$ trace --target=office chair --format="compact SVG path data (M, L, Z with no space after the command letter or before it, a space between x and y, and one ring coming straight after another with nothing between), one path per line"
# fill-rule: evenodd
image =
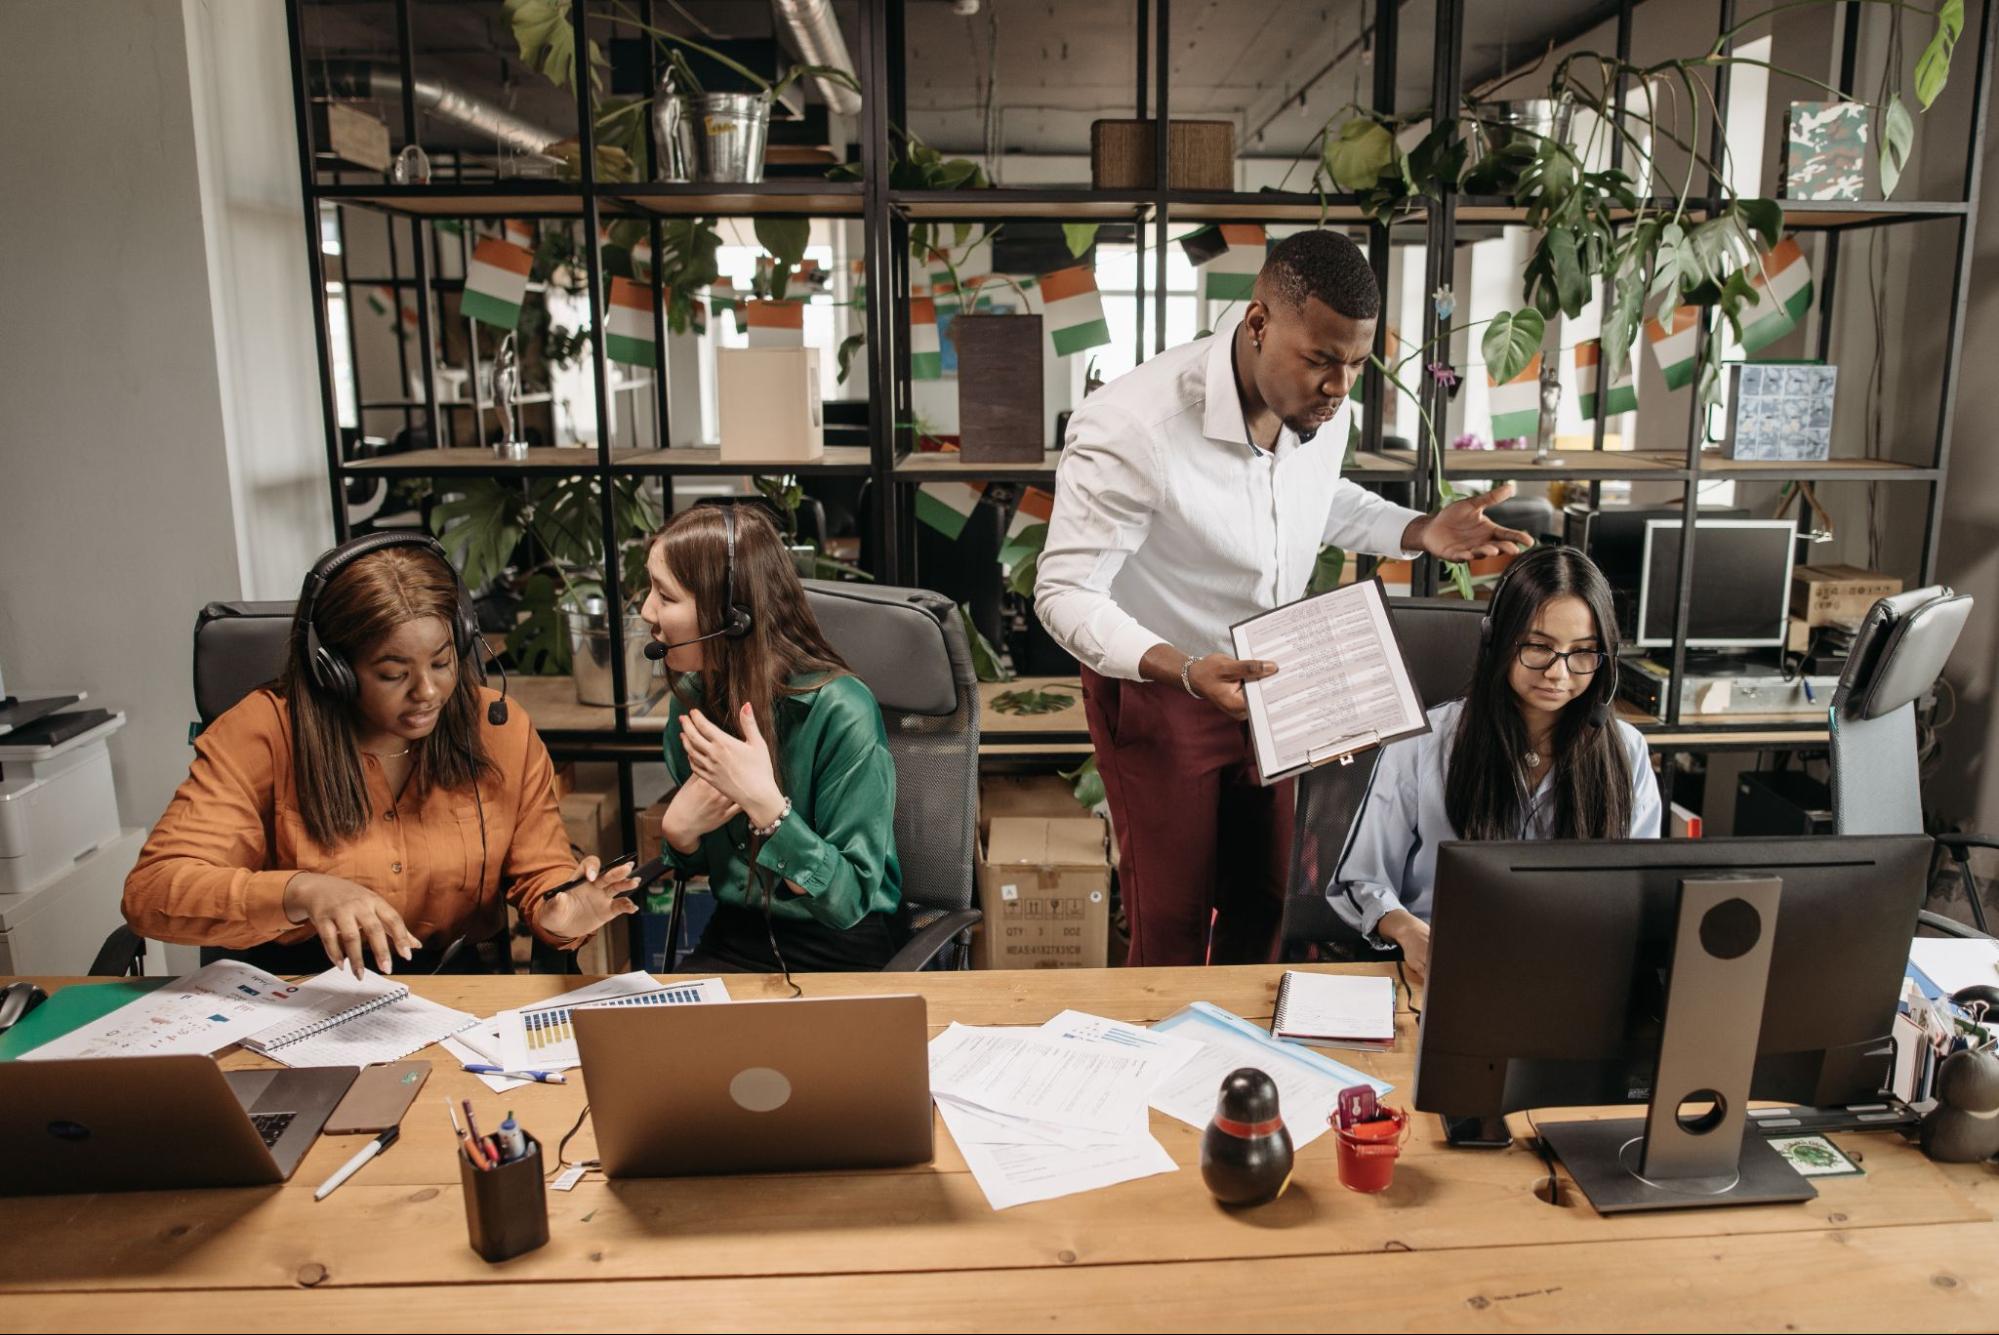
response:
M1916 721L1917 703L1937 682L1972 609L1973 599L1942 586L1929 586L1877 600L1862 622L1829 710L1831 785L1837 834L1924 833ZM1985 834L1937 834L1930 881L1947 859L1956 864L1976 930L1926 908L1919 924L1953 936L1988 936L1987 916L1968 860L1971 849L1999 849L1999 840Z
M1313 945L1338 958L1389 959L1400 957L1398 950L1381 951L1363 940L1331 908L1326 897L1327 883L1342 856L1380 756L1379 747L1356 758L1351 765L1326 764L1298 777L1293 851L1280 932L1280 959L1298 961ZM1391 599L1391 612L1425 710L1463 694L1476 662L1485 603L1448 599Z

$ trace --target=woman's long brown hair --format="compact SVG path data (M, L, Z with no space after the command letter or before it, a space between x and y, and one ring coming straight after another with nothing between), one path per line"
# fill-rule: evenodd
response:
M358 748L359 705L333 697L314 682L303 658L305 605L302 601L295 619L288 663L274 689L290 703L295 786L306 832L320 845L331 848L360 834L372 816ZM458 601L458 578L435 554L408 548L388 548L359 558L339 571L318 597L314 619L321 644L341 652L357 673L376 643L404 623L432 617L454 626ZM455 689L441 707L437 727L416 747L411 782L420 796L433 787L467 791L490 766L483 750L478 725L478 665L459 659Z
M741 737L739 713L744 702L752 703L782 788L784 780L777 758L776 705L781 699L809 691L830 678L852 671L827 641L811 611L790 554L771 520L756 506L735 508L735 601L752 614L751 630L743 637L721 637L708 641L703 701L690 698L676 681L675 690L684 707L701 706L709 719L733 735ZM699 630L704 635L723 628L729 594L725 520L719 506L698 506L676 514L654 535L671 575L694 599ZM808 685L792 685L793 677L813 677Z

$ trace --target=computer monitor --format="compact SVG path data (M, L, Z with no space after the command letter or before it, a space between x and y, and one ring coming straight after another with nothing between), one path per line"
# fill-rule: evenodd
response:
M1638 632L1637 605L1644 560L1646 524L1655 519L1679 519L1684 513L1683 507L1652 507L1621 505L1592 506L1573 502L1563 509L1563 542L1586 552L1602 571L1611 588L1620 631L1627 642L1634 640ZM1747 519L1753 517L1747 508L1702 505L1698 509L1698 522L1704 527L1716 519Z
M1741 1139L1748 1098L1826 1105L1872 1098L1889 1083L1891 1025L1925 886L1932 841L1920 834L1797 839L1449 842L1438 850L1430 959L1413 1100L1418 1110L1471 1119L1530 1109L1652 1102L1647 1120L1540 1125L1601 1211L1810 1197L1812 1191L1759 1138ZM1664 1143L1689 1095L1718 1093L1716 1126L1688 1136L1700 1169L1740 1156L1736 1168L1678 1174L1696 1185L1654 1191L1645 1183L1675 1178ZM1739 1189L1767 1167L1758 1150L1774 1161L1782 1194L1757 1196ZM1592 1145L1563 1146L1569 1127L1608 1127Z
M1708 519L1698 518L1689 602L1688 646L1692 648L1784 647L1787 637L1791 575L1797 530L1792 520ZM1674 596L1680 561L1682 518L1647 520L1635 642L1642 647L1671 646L1674 638Z

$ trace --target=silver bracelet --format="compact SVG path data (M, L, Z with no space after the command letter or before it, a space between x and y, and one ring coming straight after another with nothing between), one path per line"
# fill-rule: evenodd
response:
M1191 682L1191 672L1194 665L1198 660L1193 656L1188 656L1185 661L1180 672L1180 681L1187 694L1197 699L1202 698L1194 688Z
M767 839L774 835L776 831L790 814L793 808L791 799L787 796L784 800L783 806L779 814L766 826L750 826L750 833L758 838Z

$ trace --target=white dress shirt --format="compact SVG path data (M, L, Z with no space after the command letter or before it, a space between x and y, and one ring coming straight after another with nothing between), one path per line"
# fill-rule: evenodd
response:
M1379 919L1398 907L1428 922L1440 843L1459 839L1446 811L1445 780L1464 701L1455 699L1428 711L1432 731L1384 746L1341 862L1330 878L1326 893L1334 912L1377 947L1387 948L1378 934ZM1661 832L1661 798L1643 735L1623 720L1613 721L1632 776L1630 838L1656 838ZM1518 839L1550 838L1552 768L1531 796Z
M1273 452L1251 445L1231 363L1234 328L1162 353L1093 393L1072 415L1057 473L1055 503L1035 586L1036 612L1054 639L1081 662L1106 677L1140 680L1139 661L1152 646L1165 642L1192 654L1231 653L1230 625L1302 597L1321 547L1328 542L1349 551L1402 556L1401 536L1420 512L1396 505L1340 477L1354 407L1350 400L1308 442L1282 427Z

